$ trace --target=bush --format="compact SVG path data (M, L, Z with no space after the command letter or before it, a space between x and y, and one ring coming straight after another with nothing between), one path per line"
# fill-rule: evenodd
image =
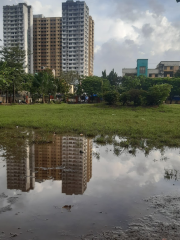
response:
M163 84L159 85L154 85L154 86L149 88L146 98L146 105L159 105L163 103L168 97L171 91L172 86L168 84Z
M60 100L56 100L55 103L56 104L61 104L61 101Z
M129 92L125 92L121 94L119 100L124 106L130 99Z
M136 106L144 105L146 102L145 98L146 99L147 92L143 90L135 89L133 89L128 92L129 98L130 101L135 103L133 104Z
M125 93L121 94L120 98L120 102L124 105L128 102L133 102L135 106L145 105L144 104L146 103L145 99L146 99L147 92L143 90L135 89L133 89L127 92L123 92Z
M116 103L118 101L119 93L115 91L108 91L104 93L104 99L107 103L111 105Z

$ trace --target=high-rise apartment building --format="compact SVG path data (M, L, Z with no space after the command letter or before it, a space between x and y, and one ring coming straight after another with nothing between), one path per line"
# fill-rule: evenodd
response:
M59 76L62 68L61 65L61 17L50 17L46 18L41 14L39 15L34 15L33 18L33 25L34 57L34 71L35 73L41 71L45 68L49 68L50 69L55 70L55 76Z
M89 60L88 62L89 66L88 65L89 74L87 75L91 76L93 75L94 65L94 21L90 15L89 17Z
M90 71L89 70L89 9L84 1L78 1L74 2L73 0L68 0L62 4L62 71L76 71L81 75L88 76Z
M13 47L18 45L22 50L25 50L26 54L25 65L28 67L24 70L28 73L33 73L33 17L32 6L29 6L25 3L20 3L17 5L10 6L8 5L3 7L3 28L4 46L7 47Z

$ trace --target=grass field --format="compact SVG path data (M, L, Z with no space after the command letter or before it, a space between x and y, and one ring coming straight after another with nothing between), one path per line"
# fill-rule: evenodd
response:
M144 108L140 107L136 108L132 107L111 107L104 105L73 105L63 104L57 105L42 104L38 105L14 105L8 106L0 105L0 128L14 128L17 126L31 128L38 128L45 132L68 133L82 133L88 136L104 135L117 135L128 138L129 143L136 145L142 141L142 139L148 139L148 143L152 146L180 146L180 105L165 105L155 108Z

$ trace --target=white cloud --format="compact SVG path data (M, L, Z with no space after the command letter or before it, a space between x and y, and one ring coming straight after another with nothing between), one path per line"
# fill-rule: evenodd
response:
M100 50L101 50L101 46L100 45L96 45L94 49L95 54L96 53Z
M149 58L149 62L152 62L156 64L150 66L151 68L156 66L160 60L179 60L179 56L180 46L179 42L180 38L180 26L177 24L180 20L179 14L180 8L180 4L175 3L171 3L167 0L162 3L160 0L144 0L142 5L139 0L113 0L109 1L85 0L90 9L90 13L95 21L95 68L94 75L100 75L102 70L106 68L108 72L114 68L121 75L123 67L135 67L137 58ZM62 16L62 3L66 0L27 0L28 4L32 5L34 10L34 14L42 14L47 17ZM17 2L22 2L22 0L0 0L0 39L2 39L3 35L2 6L9 4L14 4Z

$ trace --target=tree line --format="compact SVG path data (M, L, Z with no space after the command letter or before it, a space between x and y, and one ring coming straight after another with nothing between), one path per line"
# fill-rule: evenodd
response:
M94 97L98 97L99 99L104 100L109 104L114 104L118 102L122 103L123 105L128 104L134 104L135 106L144 105L161 105L168 97L171 103L175 95L180 95L180 70L175 74L174 78L149 78L142 76L138 77L134 76L130 76L120 77L113 69L108 75L104 69L101 77L95 76L83 77L85 76L79 76L77 72L61 72L59 77L54 76L51 69L46 69L34 74L27 74L25 71L26 67L25 61L26 55L25 51L16 46L8 48L3 46L0 50L0 89L6 96L6 102L9 95L12 96L13 102L15 102L15 94L19 91L25 91L30 93L33 100L34 101L40 97L44 103L45 97L59 93L66 97L69 93L70 85L74 86L76 96L87 96L93 100Z

